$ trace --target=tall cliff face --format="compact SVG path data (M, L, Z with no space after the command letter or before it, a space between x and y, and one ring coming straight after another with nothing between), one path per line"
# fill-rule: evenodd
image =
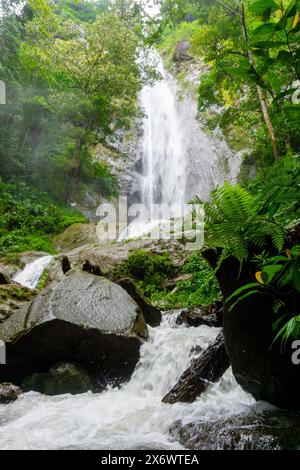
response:
M206 66L198 59L190 57L190 60L176 60L171 68L170 72L178 81L177 101L178 111L187 144L186 190L186 195L187 201L196 195L204 200L208 200L213 189L222 184L226 180L232 183L236 182L238 178L244 152L236 152L230 149L220 129L209 132L205 127L198 114L197 105L197 93L202 74L206 72Z

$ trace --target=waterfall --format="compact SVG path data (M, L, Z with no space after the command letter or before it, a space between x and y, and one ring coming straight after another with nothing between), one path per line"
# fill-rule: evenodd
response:
M242 158L243 152L234 153L228 146L222 134L219 129L210 134L205 130L203 124L198 120L196 99L188 93L181 92L178 82L165 69L161 58L154 51L158 64L157 69L161 76L161 80L156 81L154 86L145 86L142 90L140 96L140 104L144 114L141 124L142 134L139 139L136 155L136 171L133 178L132 189L136 199L148 209L147 217L141 217L136 221L131 222L119 237L120 241L129 238L139 237L149 232L159 224L162 228L167 219L154 213L152 204L166 204L169 208L173 206L172 217L181 216L184 205L198 195L202 200L209 200L211 191L226 180L232 183L236 182Z
M53 259L54 256L48 255L39 258L27 264L23 270L15 275L13 279L16 282L26 287L33 289L37 287L38 282L44 271Z
M181 445L171 437L169 431L176 421L188 422L198 418L202 420L210 421L229 414L239 414L255 401L241 389L233 378L229 369L218 384L212 384L206 392L192 404L178 403L171 405L162 403L161 399L177 381L194 356L199 355L199 347L206 348L215 338L219 330L203 326L196 328L175 325L176 314L164 315L162 323L158 328L150 328L150 339L141 346L140 359L131 380L120 389L113 388L99 394L86 393L81 395L63 395L51 397L32 392L27 393L20 399L10 405L0 405L0 449L177 449L182 449Z
M141 104L145 114L143 121L144 137L143 135L141 154L143 174L141 178L141 202L148 207L152 204L160 204L162 203L170 205L175 204L183 205L185 201L185 184L186 150L182 131L178 117L178 112L176 106L176 90L174 90L175 83L171 81L164 68L161 58L159 57L158 70L162 77L162 80L156 82L154 86L145 86L141 93Z

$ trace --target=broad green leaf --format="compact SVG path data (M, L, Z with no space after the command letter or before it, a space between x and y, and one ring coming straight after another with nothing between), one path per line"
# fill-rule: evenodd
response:
M291 53L283 50L279 52L277 56L277 60L278 60L282 63L286 65L293 65L294 61L294 59Z
M286 28L287 24L287 19L284 15L276 25L275 27L275 31L285 30L284 29Z
M263 41L264 37L267 41L268 38L271 38L275 30L276 24L272 23L267 23L269 24L265 24L258 26L252 33L252 37L255 39L259 39L260 37Z
M274 278L283 268L283 266L276 264L272 265L264 266L261 276L264 282L268 284L271 283Z
M251 43L251 47L261 49L270 49L282 46L282 45L286 45L286 42L284 41L279 41L276 40L272 41L262 41Z
M268 259L268 263L269 262L271 261L272 263L281 262L288 262L288 258L284 256L280 255L279 255Z
M260 57L264 57L268 58L269 57L269 53L268 50L264 49L260 49L254 48L256 49L252 49L252 53L256 56Z
M274 331L278 329L283 319L287 317L287 314L283 314L285 315L280 316L276 321L272 323L272 330Z
M268 12L272 12L277 11L280 7L275 1L271 0L260 0L250 5L249 10L256 14L260 16L264 16Z
M289 5L286 10L284 16L284 17L288 18L292 17L296 14L297 10L298 7L299 9L299 4L298 0L293 0Z
M265 292L254 289L256 290L252 290L239 297L230 307L229 310L229 312L233 310L235 306L243 300L257 293L261 294L265 293Z
M254 283L250 283L241 287L236 290L226 299L226 303L227 303L232 299L241 293L246 291L247 290L252 288L255 287L258 289L259 288L259 284L256 282Z

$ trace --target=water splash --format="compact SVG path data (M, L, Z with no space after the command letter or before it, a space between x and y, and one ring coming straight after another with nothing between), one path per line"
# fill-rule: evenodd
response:
M175 326L174 317L165 316L160 327L150 328L150 340L142 346L140 360L129 383L120 389L111 389L99 394L88 393L75 396L67 395L52 397L45 396L32 392L26 394L16 402L9 405L0 405L0 448L6 449L182 449L181 445L170 437L169 430L176 421L188 422L199 417L205 420L211 420L230 414L239 412L253 402L252 398L241 390L233 378L231 372L227 372L219 384L212 385L198 400L191 404L178 403L173 405L163 404L160 400L176 382L196 353L195 345L204 348L215 339L219 329L204 326L197 328L187 328L183 326Z
M33 289L37 287L40 278L45 270L52 260L54 256L48 255L39 258L30 263L26 264L25 268L14 276L13 280L18 283L26 287Z

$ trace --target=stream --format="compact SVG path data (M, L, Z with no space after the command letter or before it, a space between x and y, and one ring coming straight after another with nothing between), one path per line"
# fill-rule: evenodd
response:
M176 421L190 422L194 419L199 418L209 421L241 412L254 404L254 400L239 387L229 369L219 383L212 385L198 400L191 404L180 404L170 405L161 403L161 399L170 389L190 362L199 352L199 347L206 348L216 337L218 329L204 326L196 328L189 328L175 324L175 314L166 314L160 327L150 329L150 339L141 347L141 356L131 380L121 388L109 389L101 394L63 395L52 397L33 392L27 393L11 405L0 405L0 437L1 449L152 449L183 449L181 445L171 437L169 430Z

